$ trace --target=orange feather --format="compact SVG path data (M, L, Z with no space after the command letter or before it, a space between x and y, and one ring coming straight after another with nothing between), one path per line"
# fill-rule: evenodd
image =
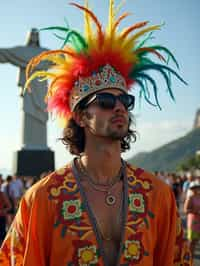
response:
M92 19L96 25L97 26L99 41L99 46L101 46L103 42L104 38L104 34L103 34L101 25L94 13L90 10L85 7L75 3L70 3L70 5L76 6L78 8L86 12Z
M140 48L135 51L136 54L138 54L144 51L146 51L154 54L158 56L158 58L166 62L165 58L158 52L154 49L149 47L142 47L144 48Z
M117 27L123 19L130 15L131 14L127 12L123 14L116 20L116 22L114 24L113 29L113 33L115 31Z
M127 28L122 34L120 38L121 40L127 37L129 33L135 30L136 29L138 29L147 25L148 23L148 21L143 21L145 22L140 22L133 25Z

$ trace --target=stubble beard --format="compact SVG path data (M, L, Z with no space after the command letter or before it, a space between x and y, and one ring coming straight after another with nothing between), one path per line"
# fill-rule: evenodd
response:
M113 140L121 140L125 137L127 136L128 132L128 126L127 128L121 127L118 128L114 130L112 128L108 128L106 134L107 132L106 136Z

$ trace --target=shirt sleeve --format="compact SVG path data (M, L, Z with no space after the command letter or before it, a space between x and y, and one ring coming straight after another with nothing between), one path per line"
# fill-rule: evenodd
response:
M11 266L34 266L38 265L43 266L48 265L49 253L50 246L51 240L51 234L50 230L51 226L51 213L49 210L50 207L44 191L35 191L31 189L29 193L29 190L22 199L17 213L13 223L10 228L0 250L0 265Z
M160 199L160 209L158 221L157 242L154 255L155 261L155 266L173 266L183 265L186 266L192 266L192 262L191 255L189 250L189 246L184 238L182 222L179 214L177 208L175 199L172 191L170 188L166 188L166 191L162 191Z
M27 211L27 207L25 202L23 198L20 204L20 206L15 218L12 224L2 245L0 251L0 264L6 266L23 265L23 258L25 249L25 245L27 228L27 222L28 218Z

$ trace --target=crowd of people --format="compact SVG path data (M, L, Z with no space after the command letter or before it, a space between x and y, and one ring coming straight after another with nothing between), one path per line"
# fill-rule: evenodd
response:
M33 185L38 179L37 177L32 176L28 176L24 177L16 175L8 175L4 177L0 172L0 246L4 239L7 231L9 228L14 218L18 208L21 197L24 195L25 191ZM42 173L39 179L40 179L48 173Z
M193 171L189 171L184 174L168 173L161 171L162 172L155 171L155 175L169 185L173 191L176 201L178 209L179 207L179 212L183 214L182 218L184 219L184 214L186 217L186 224L185 228L186 236L188 240L192 255L194 258L194 254L197 242L200 240L200 170Z

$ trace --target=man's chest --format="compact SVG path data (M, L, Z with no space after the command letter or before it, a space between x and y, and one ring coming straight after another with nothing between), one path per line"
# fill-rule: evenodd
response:
M86 184L85 188L85 192L88 204L93 215L96 221L96 224L103 241L110 241L108 240L119 242L121 236L120 232L121 232L122 210L123 200L122 185L123 184L119 183L110 191L105 192L101 191L94 190ZM115 203L110 205L107 203L107 199L108 195L112 195L114 198Z

